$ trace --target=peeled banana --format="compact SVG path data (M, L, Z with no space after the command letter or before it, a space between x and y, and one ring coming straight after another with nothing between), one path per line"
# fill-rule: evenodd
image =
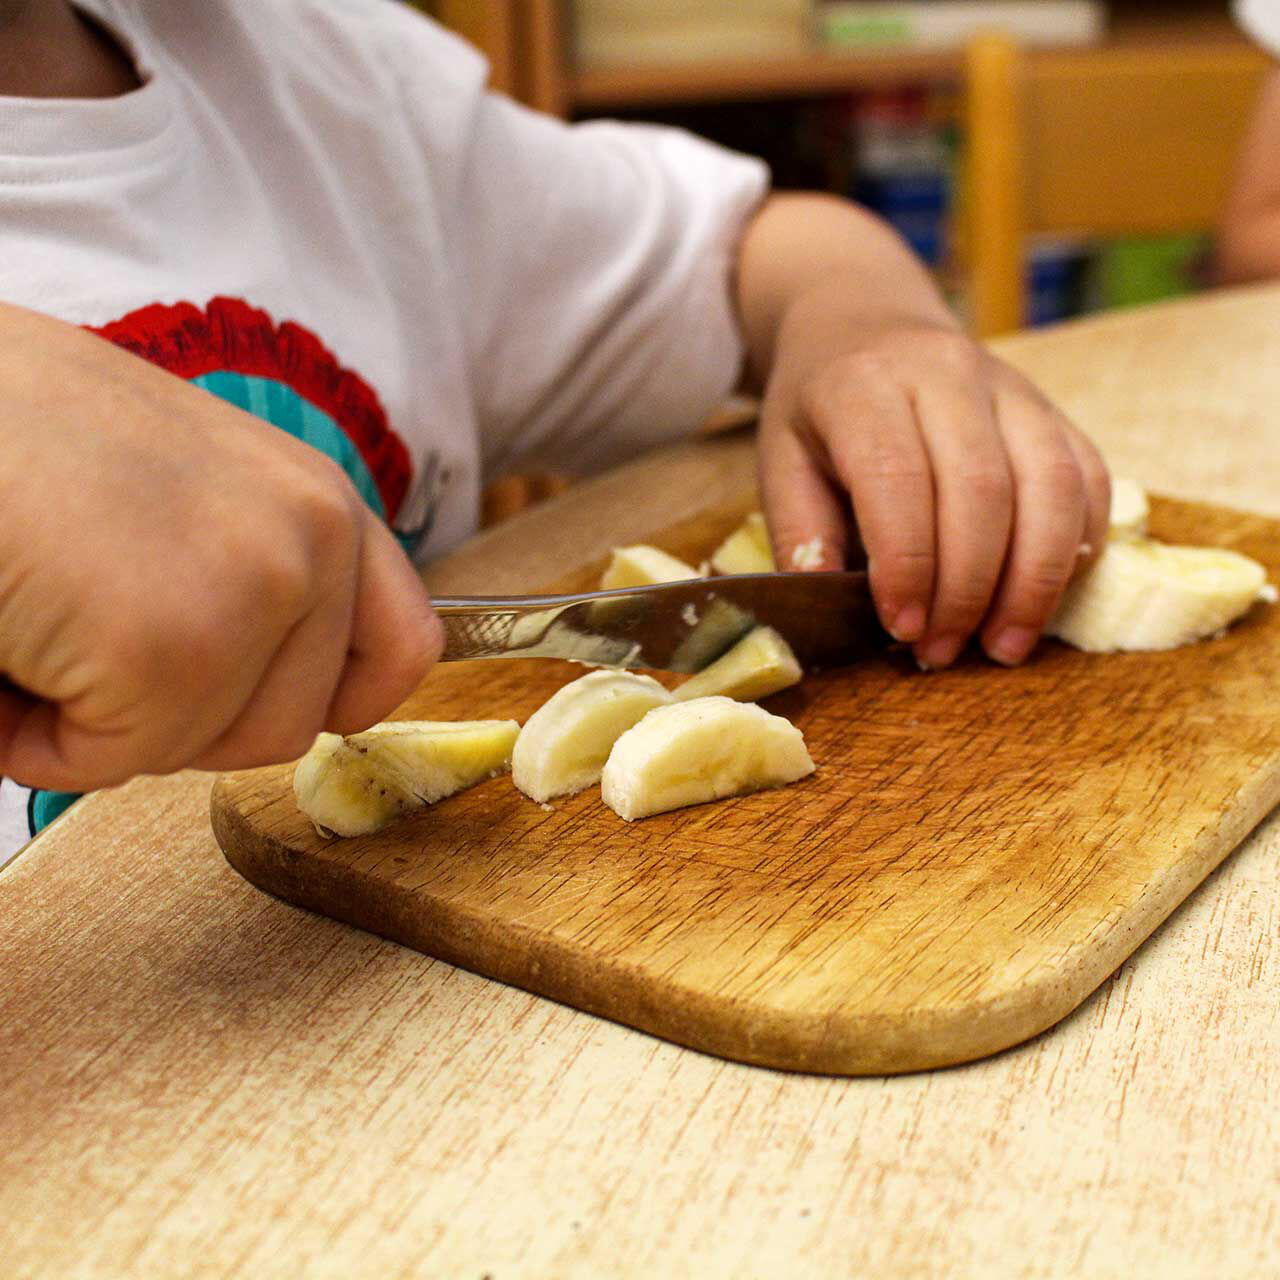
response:
M1134 540L1145 537L1149 513L1149 505L1146 493L1134 481L1121 477L1112 477L1108 540L1119 541Z
M631 821L674 809L787 784L813 773L814 767L799 729L786 720L755 705L721 697L705 697L656 708L618 738L602 773L602 800L622 818Z
M1274 598L1262 565L1248 557L1228 550L1165 544L1146 537L1149 507L1146 493L1130 479L1112 477L1110 520L1106 545L1097 561L1069 586L1045 632L1087 652L1169 650L1217 634L1258 601Z
M582 677L562 687L530 717L516 740L512 761L513 781L518 788L536 802L544 803L555 797L575 794L599 781L602 769L617 739L652 709L672 702L672 695L653 678L625 671L597 671Z
M702 576L696 569L677 558L655 547L639 544L627 547L616 548L599 584L599 590L611 590L651 585L668 582L696 579Z
M709 696L724 696L741 701L753 701L795 684L803 678L802 669L785 639L774 628L756 627L721 657L676 689L675 697L682 701Z
M1069 587L1045 632L1087 652L1170 650L1218 633L1260 599L1267 598L1265 570L1259 563L1233 551L1211 548L1169 545L1146 539L1110 541L1095 564Z
M293 786L299 807L323 833L350 836L373 833L404 814L433 803L508 769L519 729L516 720L464 722L387 722L350 736L322 733L294 769Z
M717 547L711 558L711 567L718 573L726 575L774 572L776 568L764 515L755 511Z

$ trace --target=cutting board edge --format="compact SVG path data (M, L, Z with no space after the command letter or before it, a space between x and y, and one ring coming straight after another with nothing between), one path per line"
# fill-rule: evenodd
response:
M846 1076L892 1075L962 1065L1021 1045L1066 1018L1121 967L1280 802L1280 779L1258 774L1259 782L1233 812L1230 832L1206 828L1136 909L1129 907L1126 929L1107 929L1102 940L1084 939L1059 955L1054 968L1039 978L967 1003L918 1007L906 1013L809 1014L741 998L728 1002L693 988L666 989L660 1001L652 999L642 969L622 964L609 966L610 983L599 982L600 959L522 925L494 921L475 911L402 893L386 882L344 867L339 876L323 860L309 859L310 883L290 873L290 862L302 855L254 830L231 800L235 774L218 778L211 795L211 821L216 839L229 865L256 887L287 903L323 914L460 968L703 1053L749 1065L787 1071ZM345 890L339 912L318 871Z
M313 898L289 869L291 861L313 857L268 834L258 843L252 825L258 808L220 829L219 840L232 867L264 891L475 972L699 1050L757 1065L838 1075L896 1073L958 1064L1012 1047L1050 1027L1074 1010L1160 926L1280 799L1280 775L1272 785L1265 776L1280 760L1251 761L1252 770L1214 820L1206 818L1198 830L1169 830L1173 856L1160 867L1158 878L1126 891L1125 903L1097 918L1088 933L1042 962L1048 972L964 1006L963 1018L953 1006L933 1005L846 1018L840 1009L806 1017L766 1007L749 994L736 998L666 986L665 1006L674 992L696 1012L686 1017L668 1007L655 1009L633 990L620 994L598 980L603 964L612 979L630 971L527 928L518 919L503 926L508 939L517 938L535 953L521 961L491 937L494 926L470 908L410 896L385 883L359 880L351 869L324 868L325 881L312 884ZM1163 525L1165 503L1190 513L1225 514L1244 521L1223 545L1233 545L1277 522L1259 514L1202 503L1155 497L1152 525ZM411 903L413 910L433 913L431 930L384 927ZM866 1050L867 1029L879 1026L877 1047ZM219 785L214 800L215 828L226 789ZM484 950L460 953L480 936L487 939ZM766 1026L754 1033L747 1022L763 1013ZM452 924L456 944L449 944L446 928ZM546 976L573 978L558 986ZM646 972L636 967L629 985ZM354 889L370 902L355 902ZM404 901L388 906L388 894Z

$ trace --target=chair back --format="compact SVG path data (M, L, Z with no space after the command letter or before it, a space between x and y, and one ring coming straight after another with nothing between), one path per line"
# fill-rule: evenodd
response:
M1216 223L1253 105L1270 63L1258 50L1225 42L1196 49L1156 45L1026 54L1006 36L991 33L974 39L965 57L965 145L960 218L961 258L969 276L973 328L983 337L1022 326L1025 312L1025 264L1029 237L1039 234L1069 234L1097 238L1207 231Z

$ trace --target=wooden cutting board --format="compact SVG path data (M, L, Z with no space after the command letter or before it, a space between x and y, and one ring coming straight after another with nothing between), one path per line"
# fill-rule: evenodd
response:
M1007 672L973 655L948 672L923 674L901 653L815 676L765 703L801 726L819 771L795 786L625 824L601 804L597 788L544 811L497 778L369 838L321 839L294 806L287 766L226 776L214 786L213 829L231 865L265 891L475 971L699 1049L753 1064L839 1074L874 1074L936 1067L990 1054L1041 1032L1072 1010L1128 957L1280 799L1280 607L1259 606L1224 637L1166 654L1090 656L1047 643L1026 668ZM403 710L413 718L525 717L582 668L554 661L458 663L439 667ZM1280 581L1280 522L1216 508L1156 500L1151 526L1158 537L1237 549L1262 560ZM696 562L753 502L743 500L652 536L655 543ZM549 587L571 590L594 584L600 565L586 565Z

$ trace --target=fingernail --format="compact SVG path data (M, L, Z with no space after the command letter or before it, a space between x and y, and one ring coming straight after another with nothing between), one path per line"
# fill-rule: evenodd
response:
M952 665L963 646L964 638L952 635L940 635L932 638L918 648L916 654L917 659L922 668L928 670L936 669Z
M1029 655L1037 640L1037 633L1029 628L1021 627L1009 627L1000 632L988 647L987 652L992 659L1005 665L1018 665Z
M893 618L887 629L896 640L906 643L914 643L923 637L926 626L926 616L924 608L918 604L912 604L901 609Z

